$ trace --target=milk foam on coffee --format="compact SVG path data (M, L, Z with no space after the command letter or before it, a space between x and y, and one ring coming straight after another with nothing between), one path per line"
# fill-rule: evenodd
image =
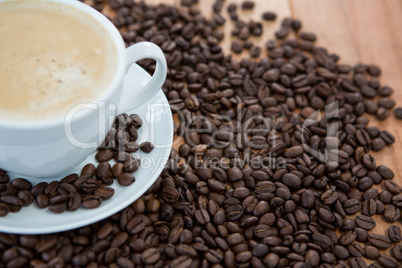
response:
M79 103L95 101L110 85L114 77L117 63L117 50L109 34L101 25L88 15L73 8L61 4L38 1L17 1L13 2L0 2L0 119L19 120L39 120L59 117L65 115L71 107Z

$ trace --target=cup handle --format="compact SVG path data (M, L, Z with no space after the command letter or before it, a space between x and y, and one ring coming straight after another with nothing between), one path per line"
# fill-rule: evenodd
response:
M126 70L128 70L131 65L136 62L143 59L150 58L156 60L156 68L149 82L137 92L133 95L126 98L126 96L122 96L120 105L119 103L118 113L126 112L135 108L143 104L151 99L159 90L162 86L166 78L167 72L167 66L166 59L162 50L156 45L150 42L140 42L130 46L126 49L127 57L127 61Z

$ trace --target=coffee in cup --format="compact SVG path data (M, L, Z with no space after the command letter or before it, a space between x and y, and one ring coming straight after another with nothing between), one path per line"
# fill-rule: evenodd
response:
M71 7L59 3L39 1L8 1L0 3L0 57L1 61L0 72L0 119L19 120L40 120L58 117L65 114L74 104L93 101L109 88L115 74L117 62L117 49L112 38L105 28L100 26L94 18L82 12L78 12Z

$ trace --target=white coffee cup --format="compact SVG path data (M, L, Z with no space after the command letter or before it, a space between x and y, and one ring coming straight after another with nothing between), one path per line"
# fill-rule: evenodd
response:
M167 72L166 60L161 49L153 43L147 42L141 42L126 48L120 33L110 21L96 10L78 1L64 0L44 0L51 2L59 3L77 9L77 12L83 12L95 19L110 35L117 49L118 60L114 77L108 89L100 95L94 103L78 103L72 107L68 114L61 117L43 120L25 121L0 120L0 168L23 176L45 178L61 174L82 162L93 152L105 137L116 113L123 113L135 108L148 101L159 91L165 80ZM151 80L138 91L128 96L122 96L122 91L125 74L130 66L136 62L146 58L150 58L156 60L156 68Z

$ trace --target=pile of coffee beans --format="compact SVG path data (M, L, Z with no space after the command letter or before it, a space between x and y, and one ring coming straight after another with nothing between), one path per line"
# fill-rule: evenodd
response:
M5 216L10 212L19 212L23 206L27 206L34 203L40 208L48 208L50 212L61 213L65 211L74 211L82 207L89 209L97 208L101 205L102 201L111 198L114 194L114 189L108 186L112 184L116 178L119 184L125 186L131 185L135 180L133 173L140 167L141 163L140 158L134 159L131 153L135 153L139 149L146 153L150 153L154 146L149 142L137 143L138 136L137 129L142 126L142 120L138 115L134 114L129 116L126 114L120 114L116 119L105 140L99 148L95 158L99 162L96 167L91 163L84 166L80 175L72 173L59 181L40 182L34 186L27 180L23 178L17 178L10 181L10 178L4 170L0 170L0 217ZM112 166L108 162L113 159L117 162Z
M369 150L380 150L395 141L391 133L368 125L369 120L365 113L374 115L381 119L388 117L395 103L390 97L393 91L390 87L382 86L378 78L381 72L378 66L359 63L354 66L338 64L339 56L315 45L316 37L313 33L301 31L301 21L285 18L276 34L277 40L267 40L266 51L254 52L238 61L223 52L219 43L224 37L221 27L226 21L221 14L224 4L236 26L233 33L242 49L255 47L248 37L263 31L263 24L240 21L236 5L217 0L213 6L213 16L209 19L201 14L195 0L181 0L181 7L162 5L154 6L128 0L109 0L108 5L118 14L110 20L119 28L127 45L146 40L152 41L162 48L167 58L169 68L167 80L163 87L172 109L181 119L174 133L185 138L178 150L172 149L167 166L152 187L133 204L105 220L74 230L56 234L35 236L0 234L0 266L15 267L61 267L65 266L108 267L321 267L401 267L402 255L400 220L402 190L393 180L395 175L389 168L377 164ZM383 215L384 220L391 223L384 234L370 231L377 225L373 215ZM152 61L145 60L140 63L151 73L156 67ZM269 10L263 16L263 20L275 20L276 15ZM96 0L93 5L101 11L105 4L103 0ZM250 1L244 1L242 8L254 8ZM114 157L105 147L101 153ZM288 38L291 32L298 38Z

